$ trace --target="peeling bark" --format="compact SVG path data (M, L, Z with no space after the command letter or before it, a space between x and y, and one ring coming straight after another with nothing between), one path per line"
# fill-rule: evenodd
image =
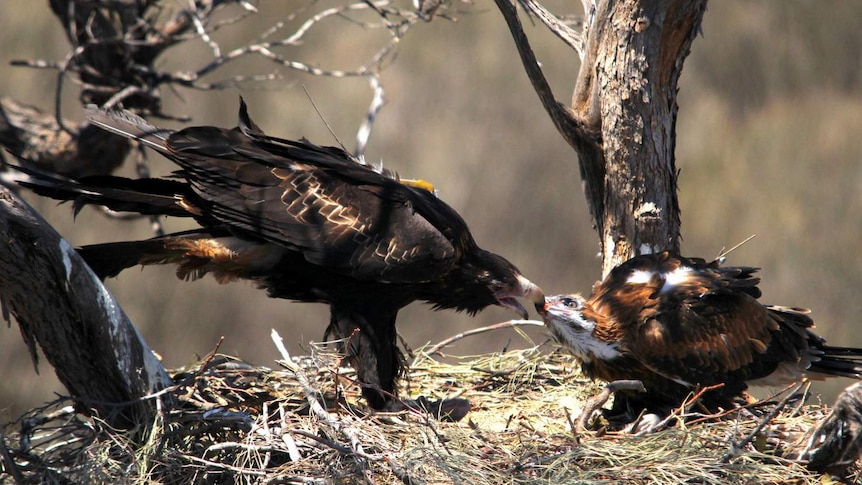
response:
M600 238L603 256L603 274L607 274L613 267L637 254L679 249L680 215L677 193L677 171L675 167L675 130L678 107L676 102L677 84L685 57L698 30L705 7L705 2L668 1L664 2L609 2L606 11L598 12L590 33L599 43L589 44L596 64L588 71L596 78L591 84L602 89L589 89L589 100L582 103L590 110L584 118L595 122L596 115L593 111L597 105L603 143L602 151L605 174L602 205ZM584 93L576 92L575 99L583 97Z

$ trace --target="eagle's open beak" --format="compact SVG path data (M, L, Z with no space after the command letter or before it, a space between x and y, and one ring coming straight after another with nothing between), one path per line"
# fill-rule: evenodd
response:
M528 299L534 304L537 309L544 306L545 299L543 291L536 285L522 275L518 275L517 278L520 289L514 294L498 297L498 301L501 306L511 309L520 315L522 319L528 319L529 315L527 310L515 299L519 297Z

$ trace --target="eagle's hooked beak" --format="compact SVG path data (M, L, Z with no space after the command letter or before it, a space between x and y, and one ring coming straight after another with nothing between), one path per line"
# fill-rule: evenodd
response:
M518 302L516 298L527 298L534 304L537 309L544 306L545 299L543 291L536 285L522 275L518 275L517 280L519 289L511 294L498 296L498 301L501 306L511 309L521 316L522 319L528 319L529 315L527 310Z

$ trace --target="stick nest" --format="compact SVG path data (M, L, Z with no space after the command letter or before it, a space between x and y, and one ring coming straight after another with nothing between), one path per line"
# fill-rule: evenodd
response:
M771 483L822 484L831 479L809 471L789 453L827 412L823 405L805 404L795 397L761 405L751 412L738 410L720 419L687 419L660 431L642 435L604 431L578 431L575 421L587 401L601 392L601 386L584 379L571 357L541 346L489 355L455 358L453 363L441 363L419 349L402 383L402 396L469 399L474 408L458 423L440 421L422 412L373 413L362 405L352 370L341 366L340 356L318 348L278 370L251 366L233 357L214 355L175 374L180 406L159 412L152 422L131 431L112 430L103 421L77 413L68 397L32 411L3 428L0 450L4 461L0 483L386 483L427 484L454 483L491 484L508 483ZM850 480L862 478L856 465Z

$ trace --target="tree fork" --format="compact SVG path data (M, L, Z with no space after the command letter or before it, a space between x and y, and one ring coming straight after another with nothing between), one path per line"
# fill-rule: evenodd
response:
M679 251L680 212L677 194L677 172L674 159L678 81L692 42L699 31L706 4L705 0L624 1L584 2L588 18L584 25L581 64L570 109L557 102L543 76L521 27L514 6L507 0L495 0L507 22L530 80L558 130L578 154L581 177L603 257L602 274L606 275L613 267L635 255L668 249Z

